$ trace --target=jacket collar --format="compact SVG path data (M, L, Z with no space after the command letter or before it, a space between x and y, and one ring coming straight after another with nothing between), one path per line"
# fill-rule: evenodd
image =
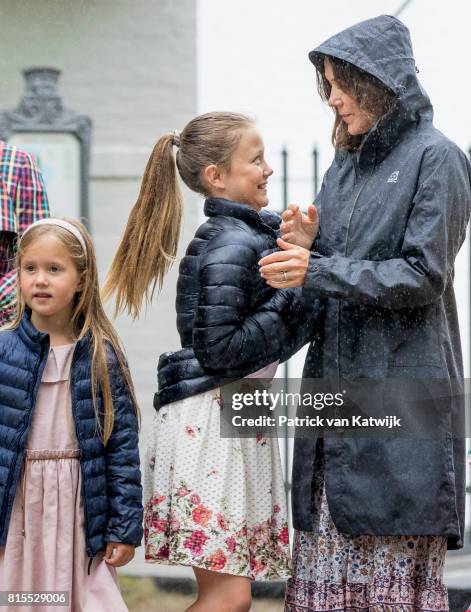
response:
M31 310L26 309L19 324L18 331L19 335L22 340L30 349L37 350L47 341L49 340L49 334L41 332L36 329L31 320Z
M49 342L49 334L40 331L36 329L31 320L31 309L26 308L19 325L18 330L19 335L23 342L31 349L37 351L47 342ZM81 351L85 348L87 348L90 342L90 333L87 333L82 339L77 342L77 350Z
M396 145L404 136L408 130L415 128L422 119L413 120L405 114L400 112L400 104L396 102L392 109L377 122L366 135L358 160L359 169L363 170L371 166L377 165L382 162ZM348 156L358 156L357 152L338 149L335 153L335 159L341 167Z
M415 128L419 122L426 119L419 116L415 117L405 112L399 100L397 100L389 112L385 115L375 124L367 135L359 157L359 164L361 168L380 163L385 159L390 152L411 128Z
M262 211L259 213L248 205L222 198L216 198L212 197L205 200L204 207L204 214L209 217L220 216L236 218L245 222L245 223L273 236L277 236L273 226L273 215L267 211ZM266 217L265 220L261 217Z

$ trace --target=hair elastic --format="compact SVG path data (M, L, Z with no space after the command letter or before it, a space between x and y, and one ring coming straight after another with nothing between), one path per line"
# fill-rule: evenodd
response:
M80 244L86 257L87 257L87 253L86 244L84 239L80 231L73 225L67 221L62 219L54 218L45 218L39 220L28 226L21 236L20 240L33 228L40 225L52 225L61 227L68 231L76 237Z

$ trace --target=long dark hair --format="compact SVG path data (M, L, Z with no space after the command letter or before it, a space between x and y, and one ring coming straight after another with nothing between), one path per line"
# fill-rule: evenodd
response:
M394 93L377 78L348 62L335 57L326 55L331 63L334 75L341 89L346 93L356 99L361 109L371 120L372 124L389 111L394 99ZM332 143L336 149L356 150L360 145L364 135L351 135L348 131L348 127L339 114L334 108L335 118L332 134ZM324 61L316 67L317 77L317 88L322 99L327 103L331 93L331 85L325 76Z

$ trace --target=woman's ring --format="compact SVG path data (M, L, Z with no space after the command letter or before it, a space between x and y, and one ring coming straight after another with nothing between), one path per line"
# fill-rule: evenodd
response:
M282 271L283 276L284 280L283 282L288 282L288 280L287 276L286 271Z

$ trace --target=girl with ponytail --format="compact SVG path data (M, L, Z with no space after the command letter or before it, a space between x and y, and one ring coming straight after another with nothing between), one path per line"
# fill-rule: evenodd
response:
M267 186L272 170L265 159L263 140L249 116L233 113L214 112L196 117L180 133L167 134L158 141L147 164L138 200L132 211L104 288L106 298L116 293L116 312L125 309L133 317L139 317L142 301L150 302L176 255L181 222L182 200L176 175L193 191L204 196L205 223L199 227L180 264L176 306L182 350L161 355L159 363L159 390L153 403L157 411L149 443L145 469L145 522L146 559L151 562L193 566L198 585L198 598L189 611L250 610L250 580L285 579L290 573L288 530L284 483L277 440L254 435L250 438L221 438L220 431L222 405L219 387L224 379L273 378L279 360L287 358L305 342L304 329L295 325L294 308L296 293L272 289L259 277L257 262L264 255L276 249L280 217L263 209L268 205Z

